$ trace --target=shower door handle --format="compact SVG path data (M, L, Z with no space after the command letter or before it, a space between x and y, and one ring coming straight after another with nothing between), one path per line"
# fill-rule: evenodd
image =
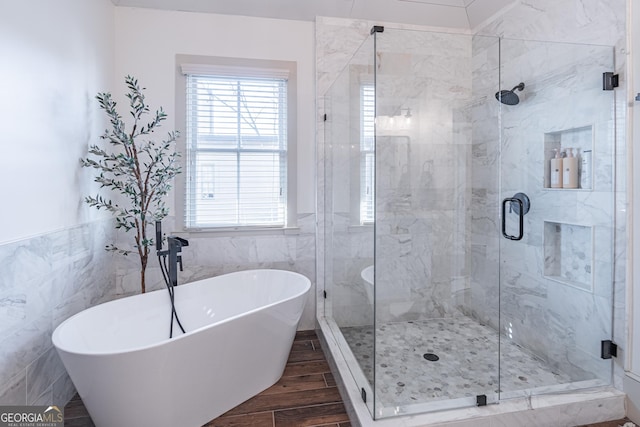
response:
M512 197L510 198L505 198L502 202L502 216L501 220L502 230L502 234L506 239L517 241L523 239L524 229L524 221L525 207L522 199L517 197ZM519 232L517 236L510 235L506 231L506 206L508 202L511 206L512 203L517 203L519 208L515 209L519 217Z

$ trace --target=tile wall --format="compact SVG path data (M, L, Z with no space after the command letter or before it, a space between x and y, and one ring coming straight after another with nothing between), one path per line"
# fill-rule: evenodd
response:
M221 274L250 269L271 268L294 271L302 274L311 279L313 285L315 274L315 214L299 214L297 221L298 229L286 235L281 232L266 234L252 233L245 235L238 233L227 235L207 235L203 236L179 234L189 241L189 246L182 249L183 271L178 274L179 285ZM115 290L117 295L131 295L139 292L139 268L137 256L116 258L116 283ZM151 255L147 269L147 291L165 288L156 257ZM310 292L298 329L303 330L313 329L315 322L315 294ZM166 235L170 235L173 228L174 217L170 217L163 221L163 229ZM117 240L124 242L129 236L119 235Z
M378 145L376 209L377 317L382 322L453 316L460 313L465 290L469 285L465 230L470 222L470 178L466 173L471 154L471 118L467 105L471 97L471 37L467 35L414 31L412 27L393 26L378 34L377 77L378 138L385 141ZM340 325L351 326L372 323L372 305L361 276L362 269L373 263L373 229L359 224L360 165L358 150L352 150L360 142L358 88L364 82L373 83L373 44L370 37L359 47L348 68L340 73L332 61L342 61L346 58L337 54L336 44L349 42L349 36L367 37L366 22L318 18L318 78L321 85L325 76L333 74L335 80L324 98L329 133L325 135L324 123L319 126L319 146L324 149L331 143L331 148L317 155L323 159L324 185L318 187L328 218L324 225L333 227L332 232L324 233L327 254L324 269L326 284L334 294L331 302L333 314Z
M620 85L612 94L611 110L605 113L615 116L615 122L605 130L599 112L589 111L594 117L585 123L562 126L543 126L544 129L557 130L599 123L595 128L608 134L607 146L598 145L599 149L611 149L610 164L601 162L608 157L603 155L598 166L609 178L603 181L603 185L614 183L614 200L597 200L596 192L590 196L582 195L583 202L599 211L597 221L602 220L600 206L614 206L608 213L614 224L607 237L595 237L594 243L613 238L612 256L601 260L600 271L605 272L607 268L614 270L606 285L614 284L611 298L613 302L613 338L623 349L626 343L627 329L625 301L626 287L626 214L627 210L626 185L627 150L626 145L626 94L627 90L625 74L628 54L626 40L626 1L619 0L603 3L596 0L586 0L578 2L558 2L551 0L524 1L508 10L477 31L481 34L498 35L509 39L546 41L595 45L594 52L599 50L598 46L613 50L614 63L608 65L606 70L601 67L594 71L600 79L603 71L614 71L620 75ZM594 293L587 297L586 305L575 312L586 329L576 330L568 329L564 321L553 320L558 334L562 334L574 340L595 322L601 328L612 323L610 318L599 318L600 309L588 309L600 305L603 296L596 287ZM553 96L559 101L567 95L563 110L570 115L552 118L571 122L571 111L584 105L584 100L563 91L567 83L558 75ZM614 361L613 385L621 390L624 373L625 354L623 350ZM549 301L577 303L585 298L573 299L572 292L561 287L553 287L554 294L549 296ZM563 63L563 58L570 58L572 54L580 54L577 50L569 54L565 52L546 63L550 67ZM534 63L520 63L516 69L523 72L538 66ZM580 348L585 349L587 344L574 341ZM589 58L588 54L582 64L588 65ZM551 192L547 192L547 199L554 197ZM600 61L596 55L593 66ZM520 48L513 44L512 48L516 51ZM597 263L594 267L594 275L598 269ZM532 259L541 259L531 254ZM605 255L606 248L599 253ZM559 305L556 310L564 310ZM537 173L535 179L541 179ZM482 249L476 248L476 254ZM570 215L581 215L577 212ZM576 220L577 225L583 222Z
M0 245L0 263L3 267L0 282L0 402L5 405L52 404L64 405L74 394L75 390L51 342L52 331L65 319L91 306L113 299L115 294L115 281L113 255L104 250L112 235L113 224L112 220L100 220L27 239Z
M474 153L472 166L476 169L501 167L500 193L495 181L496 175L473 179L473 190L476 202L473 206L472 234L473 274L469 306L475 317L499 330L507 337L548 362L556 369L570 375L574 381L588 379L599 373L604 381L609 381L609 362L600 359L600 340L611 338L614 210L613 176L614 140L612 133L614 94L602 90L602 72L613 68L613 48L541 42L502 40L501 45L501 76L503 89L525 81L525 91L519 92L520 104L512 106L501 105L502 141L480 139ZM582 133L587 140L580 143L593 149L593 189L549 189L550 134L555 136L563 150L577 145L574 129L583 129L587 125L594 131ZM531 202L531 210L525 215L523 240L518 241L496 238L500 233L497 222L487 227L487 210L519 192L526 192ZM517 214L507 211L505 217L508 232L515 235ZM480 117L475 122L479 134L490 134L494 128ZM501 326L491 308L500 292ZM486 268L488 260L500 268L500 288L495 276L497 271ZM565 232L560 237L550 224ZM569 270L574 271L572 281L567 275ZM486 70L495 76L496 70ZM559 271L552 271L551 264Z

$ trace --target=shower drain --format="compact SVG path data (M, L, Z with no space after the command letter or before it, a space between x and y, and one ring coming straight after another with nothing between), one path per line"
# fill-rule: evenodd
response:
M439 360L439 356L435 355L437 354L430 353L426 353L423 355L424 359L425 359L429 361L437 361Z

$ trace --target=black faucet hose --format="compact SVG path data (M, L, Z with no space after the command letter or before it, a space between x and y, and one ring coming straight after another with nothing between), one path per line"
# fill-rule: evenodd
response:
M167 256L158 254L158 259L160 266L163 278L167 287L171 303L171 317L169 338L172 338L173 332L174 318L183 333L186 333L184 328L181 323L175 308L175 303L174 290L172 284L170 283L168 271L167 260L166 261Z

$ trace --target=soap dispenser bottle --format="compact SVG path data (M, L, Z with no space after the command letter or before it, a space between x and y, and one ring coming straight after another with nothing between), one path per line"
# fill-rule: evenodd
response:
M555 157L550 159L550 188L563 188L563 160L560 155L560 149L554 149L555 153Z
M578 188L578 159L574 157L572 148L567 148L567 157L562 160L563 172L562 187L572 189Z

